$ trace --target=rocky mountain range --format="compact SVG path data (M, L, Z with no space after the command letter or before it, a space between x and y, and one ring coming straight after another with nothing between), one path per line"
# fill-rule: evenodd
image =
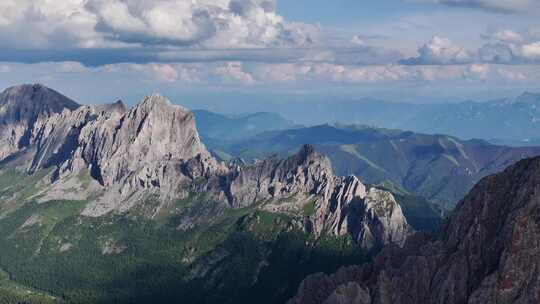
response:
M265 201L264 209L282 212L299 212L307 204L314 204L315 212L306 222L306 228L318 234L329 231L338 235L351 234L356 241L366 248L383 245L393 241L400 243L408 233L409 228L399 206L391 194L374 188L368 189L355 177L343 178L334 176L329 159L315 152L312 146L303 146L299 153L286 160L268 159L249 166L219 163L209 153L199 138L193 114L185 108L173 105L164 97L157 94L148 97L129 110L121 102L105 106L79 106L51 90L39 85L28 85L8 89L0 102L13 119L5 121L9 130L21 129L12 153L1 158L6 164L15 163L31 174L40 170L50 170L50 184L38 196L40 201L66 199L91 200L84 210L82 215L97 217L113 212L124 213L154 195L160 203L147 215L153 217L174 200L186 198L191 193L206 193L214 201L233 208L245 207ZM91 182L83 185L80 176L90 174ZM41 104L28 110L22 105ZM14 140L11 136L1 140L9 143ZM281 204L284 199L292 200L292 204ZM18 105L20 108L10 109L10 105Z
M432 237L420 234L410 237L403 248L389 246L375 258L373 263L354 267L344 268L332 275L314 275L304 281L296 297L289 303L538 303L540 299L538 264L539 217L540 157L521 161L499 174L484 178L459 204L456 210L438 235Z
M408 222L401 206L391 192L363 184L357 176L340 177L334 174L330 160L310 145L299 146L298 152L286 158L272 157L248 164L239 161L223 162L216 160L206 148L199 135L193 113L158 94L148 96L131 109L120 101L109 105L83 106L42 85L23 85L10 88L0 95L2 133L0 141L4 143L0 163L0 268L8 274L10 281L43 291L48 302L62 297L69 303L142 303L158 298L168 302L191 298L193 302L221 303L224 298L232 301L262 293L256 291L268 283L282 291L269 294L268 303L280 302L291 296L299 281L307 274L318 271L332 271L347 260L349 264L360 261L389 244L403 245L404 241L414 230ZM300 264L295 275L275 281L282 268ZM158 285L138 280L141 270ZM214 299L202 298L209 290L213 291ZM228 280L219 279L226 274L233 277ZM287 261L275 256L291 256Z

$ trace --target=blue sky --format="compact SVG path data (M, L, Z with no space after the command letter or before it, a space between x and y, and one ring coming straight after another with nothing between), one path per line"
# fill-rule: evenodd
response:
M256 109L271 110L273 99L296 101L374 98L398 101L431 102L493 99L516 95L524 91L540 91L540 3L535 0L388 0L370 1L348 0L234 0L74 0L58 1L36 0L1 0L0 5L0 88L20 83L44 83L84 103L102 103L121 98L132 104L144 96L157 91L165 93L177 102L196 108L226 109L227 104L257 104Z
M387 21L394 17L409 13L413 13L426 12L437 7L431 4L406 3L396 0L363 1L351 0L336 0L332 1L324 0L299 0L295 1L287 0L279 0L277 4L278 9L283 16L292 20L299 20L310 23L320 23L327 26L334 26L345 27L350 26L355 27L365 22L376 23L385 20Z

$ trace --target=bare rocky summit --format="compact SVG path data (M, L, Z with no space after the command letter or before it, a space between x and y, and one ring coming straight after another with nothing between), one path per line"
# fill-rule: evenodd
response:
M23 85L9 88L0 94L0 160L6 159L6 157L31 144L31 132L35 125L66 109L73 110L80 106L75 102L55 91L38 84L33 85Z
M345 268L332 275L313 275L304 280L295 298L289 303L411 303L540 303L540 261L538 257L540 250L540 157L521 161L499 174L485 178L475 186L465 199L460 202L455 213L445 225L439 235L434 237L418 234L409 238L403 248L388 246L377 256L372 264Z
M66 198L89 201L82 215L96 217L111 213L122 214L142 205L147 217L151 218L177 201L194 194L204 194L206 198L225 208L237 208L256 206L269 211L301 215L305 229L318 235L329 233L336 235L349 235L365 249L377 249L388 243L402 244L411 231L399 205L390 192L364 186L355 176L335 177L329 159L316 152L312 146L305 146L295 155L287 159L270 158L250 165L227 164L219 162L212 157L200 139L193 114L185 108L173 104L159 93L145 98L130 110L121 102L97 106L81 106L46 87L33 85L10 88L1 95L1 122L9 127L3 128L0 134L0 142L8 143L0 152L0 157L4 162L30 174L41 171L49 172L44 188L37 197L42 201ZM150 206L146 204L150 200L158 204Z
M271 158L250 166L236 167L229 170L221 184L232 206L241 206L265 200L264 209L276 212L300 213L304 210L312 208L304 221L305 229L319 235L330 233L334 235L349 235L365 249L377 249L386 244L395 243L401 245L412 230L408 224L399 205L391 193L374 188L367 188L356 176L338 177L333 174L332 167L328 158L316 152L312 146L306 144L298 153L285 160Z

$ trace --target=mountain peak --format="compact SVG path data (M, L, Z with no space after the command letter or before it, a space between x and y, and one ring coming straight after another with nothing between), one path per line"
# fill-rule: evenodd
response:
M24 84L10 87L0 94L0 105L7 107L13 108L13 110L21 106L29 107L37 111L50 113L58 113L66 109L73 110L79 107L79 104L67 97L41 84ZM35 115L39 113L31 113Z
M8 88L0 94L0 122L4 125L0 132L0 160L5 158L8 155L30 145L33 130L35 126L51 117L55 114L62 113L65 109L73 111L81 106L67 97L41 84L25 84Z
M141 102L136 105L136 108L143 108L149 110L158 109L162 111L166 111L168 109L176 111L179 110L184 113L190 112L189 110L179 105L174 104L166 97L158 93L153 94L148 96L144 98Z
M113 105L125 108L127 108L126 104L123 102L124 101L120 99L116 101Z
M310 144L306 144L301 147L298 153L299 156L307 159L308 157L313 155L317 153L315 148L314 146Z

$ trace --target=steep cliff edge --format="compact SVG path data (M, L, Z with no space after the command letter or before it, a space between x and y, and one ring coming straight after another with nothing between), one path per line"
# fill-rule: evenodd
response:
M472 303L540 303L540 261L538 257L540 250L540 157L521 161L499 174L484 178L459 204L455 213L446 224L439 235L433 238L423 235L416 235L408 239L404 248L389 246L379 254L374 263L362 266L345 268L330 276L316 275L308 277L302 284L296 297L289 303Z

